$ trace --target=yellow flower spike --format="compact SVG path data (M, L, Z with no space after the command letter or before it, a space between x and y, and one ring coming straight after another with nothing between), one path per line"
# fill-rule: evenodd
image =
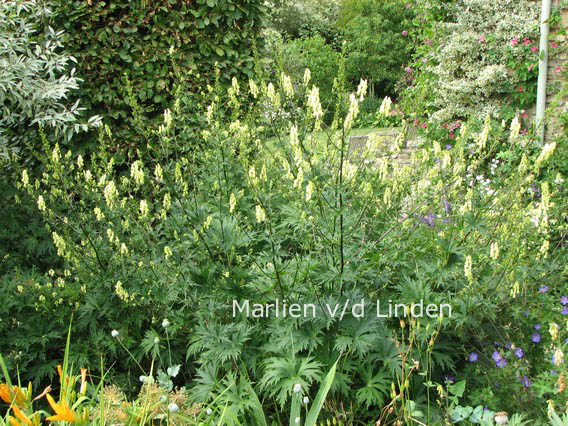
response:
M86 393L87 387L87 383L86 378L87 370L86 368L82 368L80 369L81 375L81 381L80 394L83 395Z
M45 419L52 422L57 421L62 421L75 422L75 415L68 406L65 401L61 401L57 404L48 392L46 396L51 407L56 413L56 415Z
M61 365L57 365L57 371L60 378L62 378L63 373L62 371L62 367Z
M27 417L17 405L12 405L12 409L17 418L24 424L32 426L33 424L29 417Z

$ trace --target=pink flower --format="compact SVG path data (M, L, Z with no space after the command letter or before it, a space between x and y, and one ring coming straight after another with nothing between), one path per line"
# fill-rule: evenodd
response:
M486 38L484 34L483 34L479 37L478 41L482 43L486 41Z
M519 92L524 92L524 91L523 87L520 87L516 90Z
M427 129L427 123L425 122L421 124L421 127L425 129L426 127Z
M406 4L406 9L407 9L411 8L411 4L409 3Z
M518 44L518 40L517 39L513 39L512 38L511 43L513 46L517 44Z
M528 68L528 71L532 71L534 65L532 64L530 64Z
M521 132L521 133L523 136L528 134L528 133L527 129L523 129Z
M558 66L555 68L555 72L559 73L562 72L563 68L562 66Z
M558 43L554 42L551 43L551 48L556 48L560 45Z
M446 129L449 127L447 123L445 123L441 126Z
M404 36L408 36L408 31L404 30L402 32L403 37Z
M539 50L538 47L531 47L531 51L535 52Z
M412 69L411 68L407 66L404 70L406 73L411 73L412 71Z
M526 118L527 117L527 113L523 110L521 114L522 119L523 118Z
M419 120L417 118L413 120L413 123L416 127L419 123Z
M523 43L525 46L529 46L531 43L529 39L525 38L524 37Z
M432 42L433 44L432 40L426 40L424 43L429 46L432 46Z

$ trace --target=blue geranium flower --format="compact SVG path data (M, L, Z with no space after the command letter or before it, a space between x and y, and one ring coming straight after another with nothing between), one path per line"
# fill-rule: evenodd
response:
M531 336L531 338L532 342L536 343L540 342L541 338L540 334L538 333L533 333Z

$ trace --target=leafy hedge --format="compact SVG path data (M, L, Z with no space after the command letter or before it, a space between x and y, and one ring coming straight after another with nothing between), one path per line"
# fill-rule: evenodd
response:
M66 43L67 50L78 59L78 75L85 80L78 94L92 110L104 116L107 123L112 124L113 132L122 143L134 146L137 142L132 131L133 121L130 109L134 100L144 115L151 118L160 114L171 105L174 91L182 86L184 93L181 101L192 109L200 89L215 78L215 64L221 71L221 79L229 81L232 76L251 75L253 68L253 52L263 21L264 9L262 0L213 0L103 1L82 0L76 1L53 0L56 11L54 26L64 29L69 38ZM131 86L134 99L130 99L126 89Z

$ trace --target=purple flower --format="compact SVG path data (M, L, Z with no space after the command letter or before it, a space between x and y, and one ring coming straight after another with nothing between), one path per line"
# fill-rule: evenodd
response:
M513 344L509 342L505 344L505 346L507 349L511 349L512 345Z
M526 317L530 316L529 315L529 311L528 310L526 311L522 314Z
M444 208L446 213L449 214L451 213L451 204L448 200L444 200Z
M568 343L568 338L566 338L565 341L565 343Z
M402 35L405 36L409 35L408 34L408 31L404 30L403 32L402 30Z
M524 377L520 379L520 380L524 387L530 387L532 383L528 376L524 376Z
M568 306L564 306L561 310L561 312L563 315L567 315L568 313Z
M556 370L550 370L550 374L554 376L556 376L558 374Z
M412 71L412 69L411 68L407 66L408 67L405 67L404 71L407 73L411 73Z
M446 144L445 146L446 150L450 150L452 147L452 145L450 144Z
M536 343L540 342L541 338L540 334L538 333L533 333L531 336L531 338L532 342Z
M449 382L454 383L456 379L455 378L454 376L448 375L444 375L443 380L444 378L444 382Z
M492 355L492 359L496 362L498 362L503 359L498 351L494 351Z
M517 348L514 353L519 359L523 358L524 354L524 352L522 348Z
M476 362L478 359L478 354L474 352L473 352L471 353L470 353L469 357L469 361L472 362Z
M536 323L534 327L536 330L540 330L541 329L541 325L538 323L537 324Z
M566 296L562 296L560 299L560 303L563 305L567 305L568 303L568 297Z
M544 285L540 287L539 288L539 292L542 293L547 293L549 289L548 286Z
M507 364L507 363L506 359L500 359L500 360L496 362L496 366L500 368L504 368Z

